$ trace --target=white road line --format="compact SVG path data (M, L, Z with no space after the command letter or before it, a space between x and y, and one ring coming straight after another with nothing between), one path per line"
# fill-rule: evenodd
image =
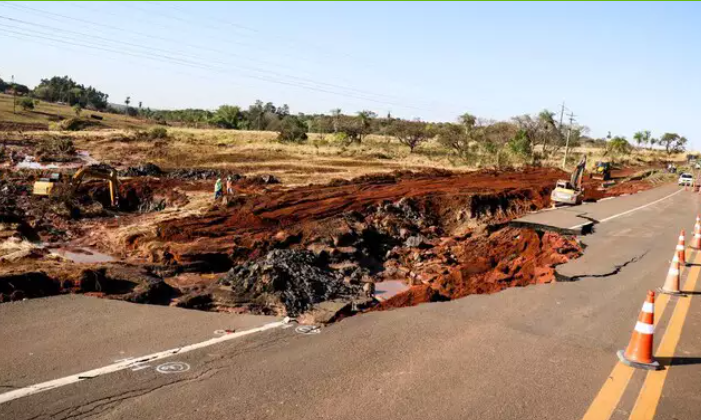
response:
M177 354L181 354L252 334L280 327L288 323L288 318L282 321L270 323L258 328L228 334L201 342L140 357L127 359L107 366L49 381L14 390L6 393L0 394L0 404L48 390L60 387L88 379L130 368L149 362L166 358Z
M636 211L650 206L660 202L684 191L681 189L669 195L652 202L646 204L626 211L606 218L599 220L598 223L602 223ZM584 223L582 224L576 225L569 228L570 229L577 229L589 223Z

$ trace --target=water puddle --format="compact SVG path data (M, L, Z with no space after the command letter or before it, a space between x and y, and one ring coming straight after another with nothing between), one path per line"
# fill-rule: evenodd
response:
M384 301L389 299L394 296L410 289L409 285L403 281L397 280L388 280L381 282L375 283L375 298L380 301Z
M116 260L114 257L85 247L73 247L69 248L49 248L51 254L56 255L76 263L81 263L92 264L112 262Z
M75 169L85 165L97 164L98 162L90 156L89 152L85 151L78 151L76 154L80 161L76 162L49 162L47 163L37 162L33 156L26 155L23 160L14 166L18 169L31 169L36 170L59 169Z

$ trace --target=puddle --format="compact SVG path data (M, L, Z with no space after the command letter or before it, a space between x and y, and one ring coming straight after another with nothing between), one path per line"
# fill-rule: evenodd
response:
M410 289L410 288L404 281L396 280L390 280L386 281L375 283L375 298L381 301L385 301L398 294Z
M112 262L116 260L115 258L109 255L98 252L89 248L81 247L75 248L56 248L50 249L50 253L77 263L82 263L91 264Z
M79 162L53 162L47 163L37 162L33 156L26 155L23 160L14 166L18 169L32 169L36 170L59 169L74 169L86 165L98 164L98 162L90 156L89 152L85 151L79 151L75 153L80 160Z

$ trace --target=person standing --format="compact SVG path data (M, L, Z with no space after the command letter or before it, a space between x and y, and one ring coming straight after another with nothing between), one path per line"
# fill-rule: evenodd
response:
M215 183L214 192L214 199L215 201L223 196L223 186L221 178L218 178Z

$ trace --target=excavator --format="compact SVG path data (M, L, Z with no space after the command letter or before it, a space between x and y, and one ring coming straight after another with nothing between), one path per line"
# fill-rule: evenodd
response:
M598 161L595 165L591 175L592 179L596 179L600 180L607 181L611 179L611 163L604 161Z
M106 165L91 165L80 169L71 177L68 188L72 197L84 178L104 179L109 182L111 206L115 208L118 204L118 196L119 182L116 170ZM57 186L61 180L61 174L55 173L48 178L42 178L34 183L33 190L33 195L49 196L55 192Z
M584 156L572 173L570 180L558 180L554 189L551 194L551 200L554 206L563 205L577 205L582 203L582 194L583 190L582 185L586 163L586 156Z

